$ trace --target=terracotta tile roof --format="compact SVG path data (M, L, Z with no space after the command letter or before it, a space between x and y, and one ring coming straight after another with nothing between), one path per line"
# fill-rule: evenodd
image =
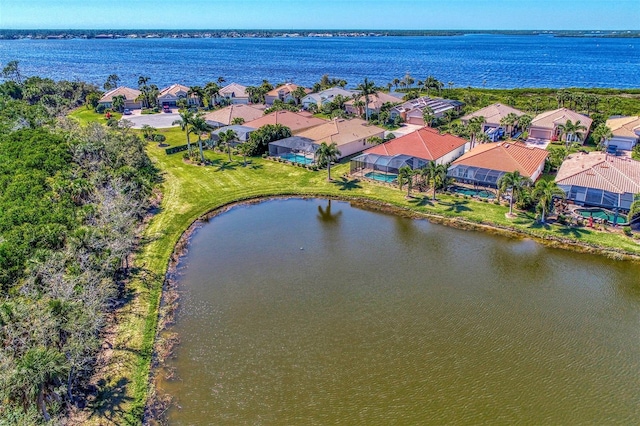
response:
M524 115L524 112L510 106L498 103L496 103L461 117L461 121L468 121L472 118L477 117L484 117L486 123L495 124L499 125L501 120L509 114L512 113L516 114L518 116Z
M240 118L244 119L245 123L254 120L263 116L265 107L264 105L258 104L247 105L241 104L234 104L218 110L210 112L204 115L205 120L223 124L226 125L230 125L234 118Z
M522 176L531 177L535 172L544 162L548 155L548 151L543 149L528 146L518 143L512 143L501 142L497 143L490 143L478 145L452 163L454 165L459 164L507 172L519 171Z
M579 120L581 125L586 127L588 132L592 123L592 119L586 116L565 108L560 108L558 109L544 112L538 115L532 120L531 127L537 127L550 129L554 129L559 125L564 125L569 119L574 123Z
M266 96L269 96L278 97L280 92L283 92L285 96L286 95L296 90L299 86L295 84L291 83L287 83L285 84L280 86L266 93ZM307 94L311 93L311 89L305 88L305 93Z
M578 153L570 155L563 163L559 170L555 180L558 185L575 185L590 188L594 188L616 193L630 193L635 194L640 193L640 162L624 157L613 156L600 152L593 152L589 153Z
M246 92L246 86L243 86L234 82L226 86L219 90L219 94L222 96L226 96L240 98L248 98L248 94Z
M459 148L465 145L467 141L459 137L448 134L440 134L437 130L425 127L369 149L363 153L367 154L371 153L388 156L391 156L403 154L415 157L434 161Z
M384 129L371 125L364 120L355 118L350 120L342 119L335 119L331 121L299 133L299 136L306 137L318 142L336 143L338 147L345 144L362 139L367 139L373 136L378 136L382 137L384 134Z
M158 97L160 97L168 95L177 96L178 92L183 92L188 93L189 89L189 87L179 84L174 84L165 88L164 88L159 92Z
M99 103L107 102L111 102L114 97L121 95L125 97L125 100L132 101L136 99L141 95L141 91L128 87L122 86L105 93L99 101Z
M291 129L292 133L298 132L312 127L326 123L327 121L312 116L304 115L285 110L281 110L263 116L257 119L245 123L243 124L250 127L259 128L268 124L281 124Z
M631 116L627 117L612 118L606 121L606 125L610 128L614 136L640 138L640 116Z

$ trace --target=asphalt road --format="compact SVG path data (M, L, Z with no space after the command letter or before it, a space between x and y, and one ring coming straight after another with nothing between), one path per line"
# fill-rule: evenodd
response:
M141 115L138 110L136 115L136 113L127 116L123 116L122 120L127 120L133 123L133 128L139 129L146 125L156 128L164 128L175 127L171 124L180 118L179 114L175 113L162 113Z

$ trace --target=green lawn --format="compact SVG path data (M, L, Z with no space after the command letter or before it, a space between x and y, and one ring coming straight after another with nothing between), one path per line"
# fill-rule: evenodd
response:
M80 123L84 125L91 122L97 122L102 124L106 124L107 120L104 114L100 114L96 113L93 109L88 109L84 106L78 108L72 112L69 116L75 119ZM122 114L118 113L112 112L112 117L118 120L122 119Z
M102 396L94 406L101 416L94 418L96 424L134 422L139 419L147 397L149 368L157 323L159 301L169 259L179 238L192 222L207 212L235 201L267 196L288 195L322 196L365 199L383 203L414 212L449 218L459 218L467 223L492 225L524 232L540 238L554 237L578 240L586 243L640 254L640 247L634 240L617 233L606 233L585 229L571 229L554 225L538 225L530 214L521 212L515 220L506 219L507 206L440 194L437 201L432 202L429 195L416 195L409 199L405 198L406 190L352 180L344 176L349 170L348 162L332 168L333 182L328 182L326 171L313 172L305 169L260 158L253 158L247 167L243 167L241 157L237 157L229 164L226 154L204 151L212 166L198 166L186 163L180 153L166 156L164 149L151 142L146 150L162 173L163 180L161 187L163 196L160 212L153 217L144 232L142 244L135 261L137 272L129 287L131 299L117 314L118 321L112 357L103 376ZM166 143L172 146L185 143L185 135L177 128L160 130L167 138ZM90 119L84 111L76 111L73 115L83 122Z

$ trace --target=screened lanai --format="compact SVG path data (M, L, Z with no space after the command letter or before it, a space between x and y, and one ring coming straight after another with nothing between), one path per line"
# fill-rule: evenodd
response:
M618 209L629 210L634 198L634 194L628 193L617 193L595 188L590 188L574 185L558 185L566 194L566 199L574 202L580 205L588 206L601 207L612 210Z
M448 169L447 176L452 178L459 182L479 186L495 188L497 187L497 182L506 172L502 171L458 164L452 166Z
M308 138L297 136L293 136L288 138L283 139L269 143L269 155L273 157L280 157L292 162L307 164L313 163L316 151L318 150L319 146L314 140Z
M380 172L388 174L397 175L400 168L404 166L409 166L413 170L425 167L428 162L426 160L412 156L401 154L391 156L387 156L371 153L367 154L365 153L353 158L350 163L350 168L351 174L365 173L367 171L371 171Z

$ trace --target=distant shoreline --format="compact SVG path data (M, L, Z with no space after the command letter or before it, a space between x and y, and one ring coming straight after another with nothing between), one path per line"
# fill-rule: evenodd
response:
M321 29L311 30L195 30L141 30L127 29L65 30L43 29L39 30L33 29L17 30L6 29L0 31L0 40L16 40L31 39L40 40L51 39L55 40L78 39L112 39L191 38L321 38L344 37L400 37L404 36L419 37L455 36L476 35L511 35L592 38L640 38L640 30L583 30L577 31L555 30L444 30L325 30Z

